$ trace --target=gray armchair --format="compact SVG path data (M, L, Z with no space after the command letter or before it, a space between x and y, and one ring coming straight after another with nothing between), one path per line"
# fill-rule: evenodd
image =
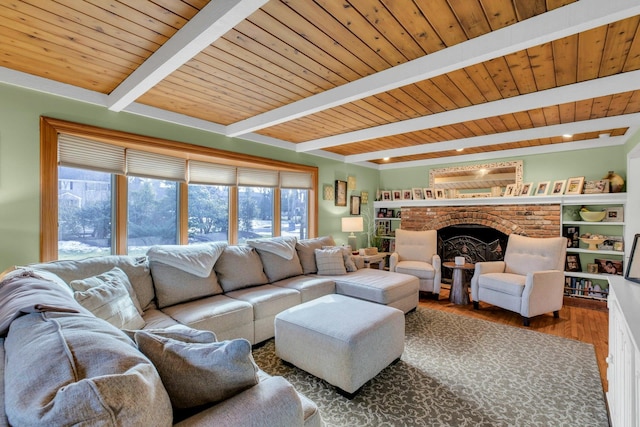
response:
M566 241L565 237L543 238L534 238L510 234L503 261L481 262L476 263L474 275L471 281L472 297L474 308L479 309L479 300L522 314L524 326L529 326L530 318L548 312L554 312L554 317L558 317L563 304L564 286L564 269L566 250Z
M432 292L435 299L439 296L441 281L441 260L437 252L437 230L415 231L396 229L395 250L390 256L389 263L389 270L401 273L412 275L418 278L420 285L419 290L423 292Z

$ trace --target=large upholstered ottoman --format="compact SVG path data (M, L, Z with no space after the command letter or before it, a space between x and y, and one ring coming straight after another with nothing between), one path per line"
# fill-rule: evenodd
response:
M331 294L290 308L278 314L275 319L275 336L276 354L284 361L292 364L320 378L337 387L339 392L350 398L367 382L402 355L404 348L405 322L404 313L398 309L337 294Z

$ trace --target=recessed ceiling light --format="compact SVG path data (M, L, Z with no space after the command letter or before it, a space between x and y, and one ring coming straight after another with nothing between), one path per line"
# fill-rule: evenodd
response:
M455 150L458 152L461 152L465 149L463 148L459 148Z
M562 136L565 138L570 138L574 135L570 134L563 134Z
M384 156L383 161L389 161L390 159L390 157L385 157Z

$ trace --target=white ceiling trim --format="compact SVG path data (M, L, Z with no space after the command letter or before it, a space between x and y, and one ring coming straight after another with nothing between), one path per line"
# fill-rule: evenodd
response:
M380 165L378 169L383 170L428 166L443 164L451 164L472 161L476 161L532 155L579 150L599 148L603 148L603 139L592 139L580 141L558 144L554 144L545 146L548 150L542 151L540 146L522 148L484 153L480 153L425 160L421 160L391 164ZM627 139L626 136L612 137L606 139L606 146L608 147L624 145Z
M535 128L500 133L424 144L413 146L345 156L345 163L359 162L390 157L399 157L409 155L413 155L465 148L478 147L523 141L542 138L555 137L565 134L575 134L598 131L622 127L628 127L630 122L636 123L640 122L640 113L594 119Z
M450 72L468 66L584 31L640 13L640 3L627 0L582 0L470 40L360 79L283 106L227 126L226 135L237 136L279 124L400 87Z
M304 142L296 145L296 150L301 152L326 148L351 143L438 127L507 114L587 99L640 89L640 70L630 72L531 93L501 100L480 104L407 120Z
M209 3L202 9L118 86L108 97L108 108L113 111L120 111L200 52L209 46L267 2L269 0L216 0Z

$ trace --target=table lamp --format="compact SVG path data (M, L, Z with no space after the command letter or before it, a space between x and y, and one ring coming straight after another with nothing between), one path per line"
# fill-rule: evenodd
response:
M357 250L357 238L353 232L361 232L364 230L363 225L363 218L360 216L356 216L352 217L342 217L342 232L350 232L350 235L348 237L348 243L352 251Z

